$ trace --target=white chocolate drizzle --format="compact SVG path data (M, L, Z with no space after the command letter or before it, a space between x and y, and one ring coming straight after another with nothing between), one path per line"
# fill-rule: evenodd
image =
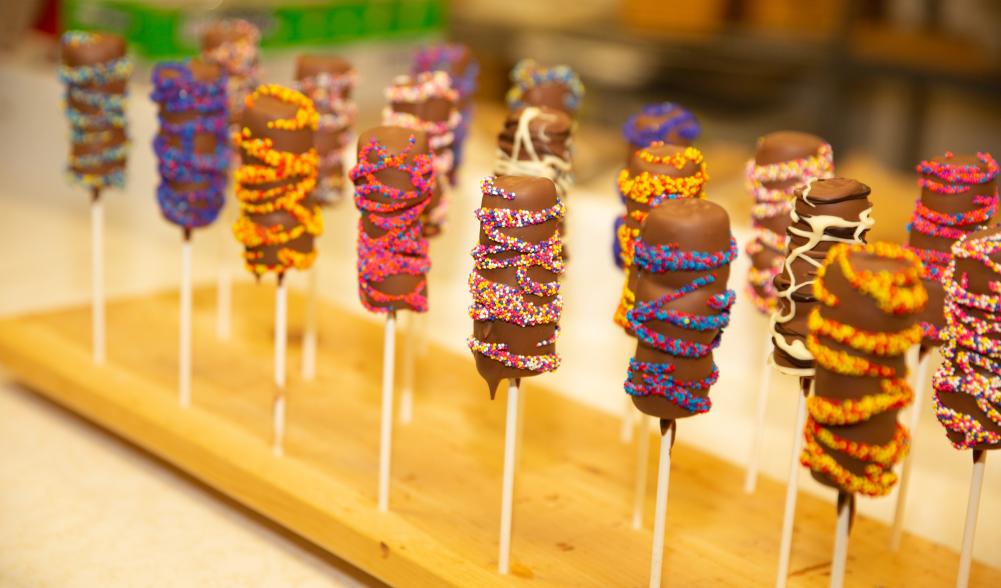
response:
M533 144L530 128L531 122L537 118L546 121L555 121L557 117L543 113L539 107L527 107L522 112L515 131L511 155L498 148L495 166L495 175L514 175L544 177L551 179L556 185L561 198L566 195L573 183L571 159L564 159L552 154L539 155ZM545 124L539 131L540 139L548 142ZM530 159L519 160L523 149ZM572 146L567 138L567 149L569 154Z
M770 321L770 329L775 346L796 360L802 362L813 362L813 356L806 347L803 341L798 339L788 340L776 330L777 325L789 322L796 316L796 302L792 295L802 288L812 288L815 280L807 280L800 285L792 268L797 259L801 259L817 268L821 267L822 262L808 255L820 242L851 243L862 243L864 234L875 224L871 216L871 206L860 212L857 221L831 215L800 216L793 207L791 214L792 223L788 229L789 234L807 239L804 243L789 250L784 261L782 271L788 279L788 286L777 291L778 298L788 301L788 309L784 312L781 303L777 308ZM775 364L779 371L786 374L811 377L814 372L813 368L790 368ZM853 229L852 238L839 237L828 233L828 229ZM807 200L812 186L812 179L803 190L802 197L807 204L815 206ZM796 225L801 219L809 226L809 230L803 230ZM791 238L788 245L792 246Z

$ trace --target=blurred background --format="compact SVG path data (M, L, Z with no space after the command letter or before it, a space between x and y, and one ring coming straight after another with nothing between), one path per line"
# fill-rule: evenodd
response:
M917 191L913 166L921 159L945 152L1001 152L1001 1L985 0L252 0L242 2L182 0L0 0L0 178L2 274L0 313L11 314L88 301L87 198L62 178L68 136L56 74L58 33L74 28L117 32L127 38L137 61L128 107L132 143L126 191L108 196L107 290L111 298L177 287L178 232L162 220L155 204L156 169L150 143L156 128L156 110L149 100L149 70L157 60L196 54L200 27L214 18L243 17L262 28L262 81L291 84L294 58L303 51L332 51L349 59L359 72L357 130L378 124L388 81L409 70L413 49L442 39L467 43L482 66L473 125L447 232L432 244L430 331L436 343L466 357L469 251L477 236L471 211L479 204L478 180L491 171L510 68L522 57L573 66L587 87L575 140L578 184L569 199L569 268L563 288L567 300L559 349L565 360L559 372L532 380L615 415L622 409L622 380L633 343L610 322L623 279L611 262L612 219L622 211L612 182L623 161L622 123L645 102L671 100L695 112L704 130L695 144L705 152L710 177L707 194L726 208L741 244L749 233L750 198L743 185L743 169L760 135L786 128L816 133L833 143L838 173L871 185L876 239L903 241ZM183 585L320 585L356 582L324 555L224 502L191 481L23 392L0 395L0 439L8 451L0 475L0 582L29 578L28 585L130 585L137 574L186 568ZM740 299L718 355L723 377L713 391L714 411L681 424L678 439L741 465L746 460L766 321ZM949 547L959 546L970 458L950 448L926 401L915 451L908 530ZM325 212L326 232L318 243L321 291L326 299L361 315L354 278L357 213L348 201ZM784 480L788 470L796 381L774 376L761 471L773 480ZM239 249L229 229L232 205L217 223L196 236L195 283L212 286L222 264L250 279L239 267ZM982 523L1001 520L1001 468L988 467L975 557L1001 567L1001 527ZM90 548L119 538L129 532L129 543L170 546L153 554ZM894 507L891 499L861 501L861 513L887 521ZM742 289L747 259L735 262L731 287ZM63 575L53 561L78 562L73 576ZM829 497L834 494L804 479L804 490ZM631 464L634 451L623 445L623 459Z

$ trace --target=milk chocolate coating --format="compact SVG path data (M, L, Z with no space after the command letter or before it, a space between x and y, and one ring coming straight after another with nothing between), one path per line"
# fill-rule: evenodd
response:
M329 162L332 153L344 150L351 134L351 128L347 123L332 128L321 124L314 134L314 143L320 162L318 172L319 178L336 191L341 190L345 181L345 169L343 157L334 162ZM354 70L347 60L335 55L315 54L302 54L297 58L295 76L298 81L324 74L335 77L348 75ZM345 84L338 87L332 97L350 101L353 88L351 84ZM321 115L334 115L341 114L333 111L328 103L315 103L317 110ZM330 194L324 194L325 198L317 199L320 205L331 205Z
M641 230L640 239L650 245L676 244L681 251L719 252L729 250L731 237L729 217L724 209L715 203L698 199L669 200L652 211L645 221ZM635 291L637 304L654 300L679 289L699 277L715 273L716 278L714 282L666 304L665 309L703 315L720 314L706 304L710 298L726 291L730 271L729 264L713 270L651 273L634 268L637 278ZM710 376L714 363L712 353L700 358L679 357L658 350L638 340L635 355L638 361L675 365L674 377L684 381L698 380ZM692 416L689 412L663 396L632 396L633 404L643 413L662 419L670 420ZM654 331L667 337L708 344L719 336L720 330L697 331L680 328L664 321L654 320L646 324ZM707 396L709 390L703 390L698 395Z
M670 110L663 114L659 115L652 115L641 112L635 116L634 123L636 130L644 130L657 129L665 122L673 119L686 112L684 108L675 105ZM692 142L679 134L683 126L677 126L669 131L667 135L662 138L663 142L673 145L686 146L690 146ZM628 165L636 151L640 150L648 146L631 143L627 145L626 161Z
M456 110L457 101L441 96L433 96L417 102L390 102L390 108L395 112L411 114L422 121L438 123L447 122ZM441 184L449 181L447 175L439 174L436 178L432 191L432 202L422 215L422 225L425 237L436 236L441 233L443 228L440 224L433 222L431 213L441 204L445 188ZM443 143L433 150L435 157L444 157L447 153L452 154L454 137L452 142ZM396 83L396 87L415 87L419 85L413 77L403 76Z
M564 111L546 107L540 107L541 114L531 120L528 126L533 148L538 156L551 155L566 160L570 160L570 140L572 132L573 121ZM525 108L509 113L505 119L503 128L498 135L498 147L509 156L513 156L515 141L515 135ZM532 159L523 147L519 152L518 160L527 161Z
M526 356L551 354L555 352L555 344L538 347L538 342L554 338L558 325L554 323L524 327L500 320L485 321L473 320L473 337L488 343L506 343L511 353ZM511 200L483 193L481 207L516 210L539 211L555 206L557 202L557 194L553 182L546 178L519 176L502 176L495 179L495 186L516 196ZM537 375L534 371L510 367L474 351L475 363L478 371L486 382L492 399L501 380L506 379L517 379ZM545 222L518 228L503 229L503 233L519 239L535 243L547 240L557 231L558 223L555 218ZM475 270L486 280L517 288L516 267L485 270ZM557 275L538 266L531 266L528 271L529 278L537 282L551 282L557 279ZM542 297L529 294L518 294L531 304L541 305L551 302L554 296ZM479 242L483 245L496 244L482 229L479 235ZM504 256L511 256L503 253L497 257Z
M406 159L406 165L412 165L414 157L422 154L426 155L430 153L427 136L423 131L413 130L390 126L380 126L369 129L360 135L358 143L359 157L363 147L374 140L386 148L389 155L399 155L408 149L410 137L414 138L415 142ZM425 276L400 273L388 276L380 282L372 282L372 287L383 294L392 295L402 295L414 291ZM408 191L414 191L414 187L407 174L397 169L386 169L375 173L375 178L388 187ZM414 310L405 300L377 301L368 296L367 301L370 306L400 310ZM386 231L374 225L366 218L370 215L379 216L381 214L365 212L362 216L362 230L369 236L374 238L384 235ZM396 215L407 209L417 206L431 196L427 193L418 193L410 200L408 206L391 214ZM370 197L380 202L391 203L396 201L373 193ZM427 296L426 280L421 294ZM370 156L370 161L374 161L374 156Z
M754 164L760 166L802 159L816 154L827 143L819 137L806 133L791 131L777 131L759 138L755 155ZM770 244L759 240L761 250L751 255L751 263L756 269L765 270L773 267L779 260L784 258L784 252L773 248ZM752 217L752 226L765 229L777 234L784 234L791 220L788 214L779 214L760 218ZM769 189L784 190L800 185L804 181L800 176L789 180L762 182L763 186ZM757 296L764 297L768 293L760 286L752 285Z
M787 344L793 345L797 341L804 345L807 333L806 322L809 313L815 305L812 283L815 279L817 270L836 240L821 240L801 256L789 257L793 251L809 242L809 237L798 233L812 234L809 219L822 216L835 217L855 222L863 211L872 208L869 200L870 188L858 181L846 178L831 178L818 180L795 190L794 212L800 219L787 227L788 244L785 265L773 282L779 292L777 317L785 317L792 310L792 317L787 321L781 322L773 317L773 342L781 336ZM795 370L812 369L814 363L812 357L808 359L795 357L776 344L772 358L778 366ZM829 237L864 242L868 229L857 235L854 229L828 227L823 229L823 234ZM797 287L787 297L780 294L791 286Z
M221 69L218 65L204 61L200 58L193 58L186 64L195 81L206 84L215 83L223 75ZM193 142L195 154L206 155L215 153L217 149L217 138L214 133L203 131L194 132ZM191 121L207 114L192 111L182 112L167 112L161 104L158 110L159 116L166 122L172 124L179 124ZM200 182L196 183L169 181L169 184L174 191L180 193L205 189L209 182ZM175 135L166 135L167 143L171 148L178 149L182 147L182 138ZM164 69L161 73L164 79L172 79L181 75L179 71L174 69ZM160 135L164 134L161 129Z
M640 156L640 152L647 152L656 157L668 157L683 152L685 148L681 146L668 144L649 146L633 153L628 169L630 177L635 177L645 172L651 175L657 175L680 178L693 176L700 170L700 166L690 160L680 169L671 164L663 163L649 163ZM626 197L625 202L627 211L624 222L625 226L631 230L640 229L640 222L633 217L632 212L638 212L648 215L651 211L650 203L640 203ZM630 267L626 267L624 279L630 290L636 293L637 283L637 275ZM660 205L666 204L669 200ZM631 330L627 327L627 332Z
M324 74L335 76L345 75L351 72L353 68L348 61L336 55L316 54L302 54L297 58L295 77L298 80ZM346 85L337 97L347 99L351 97L351 87Z
M946 214L962 214L983 207L974 201L976 197L993 195L997 189L997 179L983 184L969 184L967 190L956 194L940 194L926 187L922 189L919 201L931 210ZM925 287L929 294L929 301L919 318L920 322L932 324L939 330L945 326L944 305L945 294L942 285L937 280L925 279ZM937 236L926 235L912 228L909 232L908 243L910 247L949 253L955 240ZM940 156L932 158L932 162L957 166L974 165L983 170L987 168L975 155L959 154L951 158ZM989 225L992 220L988 219L984 223L953 227L969 234ZM922 341L923 348L938 346L941 342L935 338L924 337ZM938 182L942 181L933 176L926 175L922 177Z
M821 316L871 332L895 333L913 326L917 321L917 314L889 314L880 309L874 299L851 286L838 264L830 264L822 284L840 301L837 306L819 305ZM882 378L839 374L817 365L814 390L817 396L841 400L854 399L882 393ZM846 440L872 445L885 445L893 439L897 428L898 408L875 414L867 420L851 425L839 426L821 425ZM906 270L910 264L907 260L886 258L865 252L855 252L848 255L849 264L857 273L867 271L875 272L886 271L895 273ZM821 344L834 350L843 351L855 357L863 357L877 364L892 367L901 378L906 378L907 370L904 352L896 356L868 354L821 336ZM866 466L878 467L875 463L865 462L820 444L824 451L843 467L857 476L864 476ZM841 489L830 477L821 472L811 471L811 475L822 484L837 489Z
M955 261L954 280L961 280L965 277L967 281L966 288L971 294L992 296L997 294L990 285L1001 283L1001 274L995 272L978 261L962 258ZM981 424L985 429L1001 435L1001 426L993 421L977 404L976 400L970 393L936 393L937 398L945 407L967 415ZM1001 233L1001 227L993 227L970 234L965 240L972 241L980 240ZM996 325L1001 320L1001 316L965 309L971 313L976 313L978 317ZM971 446L975 450L991 450L1001 448L1001 444L992 444L984 442ZM964 436L960 433L947 430L946 434L953 443L964 441ZM997 252L989 256L993 261L1001 263L1001 252ZM1001 340L1001 334L989 334L992 339ZM994 361L1001 362L1001 357L991 357ZM989 376L988 372L978 369L982 375ZM1001 404L995 404L995 409L1001 411Z
M90 42L85 43L65 44L61 45L61 58L63 63L70 67L90 66L109 63L126 56L127 46L124 39L116 35L108 33L92 33ZM71 145L71 154L75 157L97 154L122 145L128 142L127 132L122 128L110 125L89 127L88 132L108 131L108 135L104 140L89 142L76 142ZM87 174L104 175L125 168L127 162L124 156L119 159L87 166L72 165L71 169L74 173L83 175ZM126 91L126 81L122 80L101 84L88 83L76 85L77 87L107 95L124 95ZM68 104L82 113L92 115L101 113L100 107L82 102L67 96Z
M255 99L252 107L244 108L240 116L242 127L248 129L252 137L271 138L275 150L299 154L307 153L313 146L312 131L308 129L286 130L268 127L267 123L274 120L294 118L298 107L270 96L261 96ZM307 231L298 237L282 245L266 245L246 248L248 253L260 253L259 263L271 266L280 265L278 254L284 247L306 255L314 250L314 236ZM266 214L250 214L243 212L255 224L267 229L278 226L287 230L299 224L298 220L286 211L279 209ZM245 164L259 164L264 163L240 149L241 161ZM291 177L267 186L274 187L292 184L301 179L300 177Z

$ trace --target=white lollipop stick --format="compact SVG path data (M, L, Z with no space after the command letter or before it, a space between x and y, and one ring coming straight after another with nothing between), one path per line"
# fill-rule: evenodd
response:
M969 579L972 561L972 555L980 498L983 482L986 459L986 450L973 450L973 467L963 539L956 585L959 588L967 588L969 584Z
M408 318L407 325L407 334L404 343L402 362L400 405L398 419L401 424L409 424L413 418L413 394L416 360L419 350L419 339L418 332L421 327L418 315L411 314Z
M801 378L801 392L798 397L796 422L794 428L794 436L787 487L780 547L778 572L776 582L776 588L785 588L789 569L799 476L799 455L802 449L803 431L806 419L806 397L809 392L809 388L812 383L812 378Z
M765 330L766 338L764 344L764 358L758 392L756 416L753 428L753 435L746 473L744 488L745 493L751 494L755 492L758 473L760 456L765 430L765 421L772 368L768 360L772 350L771 337L771 331Z
M287 290L283 275L279 273L276 291L274 345L274 379L276 387L276 392L273 407L273 453L279 456L283 455L283 446L285 423L286 350L287 332Z
M395 351L395 332L396 314L394 310L390 310L387 315L385 325L381 416L378 490L378 507L380 511L386 512L389 508L389 493L391 457L393 401L394 391Z
M192 347L191 327L192 317L192 242L190 230L185 229L181 249L180 317L179 358L179 401L182 407L188 408L191 403Z
M92 349L94 363L102 364L106 361L105 310L104 277L104 220L103 205L100 199L100 188L92 188L91 215L92 292Z
M317 338L318 275L318 267L315 263L306 276L308 280L305 320L302 342L301 371L302 378L306 381L315 380L316 370Z
M498 570L500 574L508 574L510 570L510 552L513 504L514 481L519 430L519 387L516 379L510 379L509 384L505 433L504 464L502 482L502 494Z
M650 579L650 588L660 588L663 569L663 565L668 495L671 463L671 452L674 440L675 421L667 421L661 420L661 430L660 455L658 469L658 479L656 496Z
M839 492L838 497L838 512L831 577L830 588L843 588L847 560L848 540L851 525L851 520L854 509L854 494Z
M648 468L649 448L648 419L645 415L641 414L636 438L637 450L636 476L635 481L632 525L633 529L641 529L646 496L646 491Z
M906 506L914 452L913 443L920 420L920 413L924 396L930 362L931 351L922 356L911 358L910 365L918 364L912 385L914 396L909 416L908 427L912 441L911 449L906 455L902 464L891 531L890 549L894 551L899 550L902 538ZM914 352L918 353L918 347L914 346Z

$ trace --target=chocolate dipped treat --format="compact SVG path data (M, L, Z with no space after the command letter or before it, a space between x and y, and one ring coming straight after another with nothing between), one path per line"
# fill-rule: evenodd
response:
M989 450L1001 448L1001 228L995 227L970 234L952 246L952 259L944 272L946 326L941 331L943 342L941 350L944 361L933 377L937 419L945 427L948 438L957 449Z
M351 95L356 82L356 72L347 61L337 56L307 54L298 56L295 75L297 89L312 100L319 115L319 122L314 141L319 159L319 183L314 195L321 205L329 205L342 200L345 181L345 169L344 160L345 150L352 139L352 129L357 109Z
M196 58L186 63L172 62L158 64L153 71L151 100L158 105L160 128L153 142L161 181L157 190L157 201L166 220L179 226L187 233L193 229L208 225L215 221L223 205L230 159L229 122L227 107L226 76L219 66Z
M561 360L554 350L563 303L557 279L564 269L558 227L566 206L559 197L552 181L546 178L518 176L487 177L482 184L482 205L475 213L481 227L479 243L473 250L474 269L468 278L473 301L469 314L473 320L473 334L468 340L479 373L485 379L492 399L500 380L532 376L557 369Z
M774 278L778 301L776 312L772 315L770 326L774 348L772 358L781 373L803 377L812 377L814 372L814 358L805 344L808 317L817 303L814 293L813 284L818 271L831 248L838 243L862 243L873 222L871 217L870 188L858 181L846 178L816 179L795 190L795 200L790 215L791 223L787 228L787 249L781 272Z
M832 148L823 139L806 133L790 131L778 131L759 138L755 157L748 162L746 171L747 187L754 200L751 215L753 237L744 250L752 261L748 276L747 292L758 311L769 315L775 311L778 302L774 281L781 272L785 257L786 230L791 221L790 214L795 190L812 180L832 177L834 172Z
M387 105L383 111L383 125L425 131L432 153L436 180L432 188L432 200L421 222L426 236L434 236L442 231L446 222L448 205L447 182L454 163L453 145L454 131L460 120L460 114L457 108L458 94L452 86L451 77L442 70L410 76L398 76L386 91Z
M718 380L719 372L713 358L713 351L719 344L722 331L729 323L729 313L736 294L726 287L731 263L738 253L737 245L730 231L729 217L722 207L706 200L686 199L669 201L652 211L644 221L639 239L635 243L633 270L636 276L636 304L626 315L630 328L637 338L637 345L624 386L636 407L644 413L661 419L663 432L664 422L706 412L712 407L708 389Z
M349 174L355 185L355 203L362 215L359 221L358 254L359 297L368 311L388 313L403 310L426 312L428 307L426 275L429 270L428 243L422 232L420 218L430 203L434 172L427 135L422 131L382 125L364 132L359 138L357 164Z
M575 71L567 65L543 67L531 59L522 59L512 70L510 76L512 85L507 94L506 100L510 111L516 111L526 106L543 106L563 111L572 118L576 115L585 91L583 84Z
M261 85L247 98L240 116L241 127L236 146L241 157L241 164L235 172L236 196L240 204L240 215L233 227L235 236L245 247L244 257L247 268L257 276L271 271L280 277L291 268L308 269L315 259L314 239L322 233L322 218L318 205L309 198L316 184L318 159L313 144L313 134L317 128L318 116L310 100L297 91L277 85Z
M909 226L909 246L923 262L925 285L929 295L929 303L920 319L923 331L922 349L937 346L941 342L940 331L945 323L943 276L951 258L950 252L953 243L970 233L990 225L998 204L997 176L998 164L990 154L956 155L948 152L944 155L922 162L916 167L919 177L918 184L922 190Z
M565 197L573 182L571 157L573 122L563 111L545 107L530 106L509 113L498 136L498 147L494 170L495 175L517 175L549 178L554 182L561 198Z
M815 393L807 399L808 418L804 429L804 444L800 460L820 483L846 493L882 496L888 494L897 480L892 468L906 455L909 444L908 430L898 422L898 412L912 401L913 393L908 383L905 352L920 341L921 335L916 316L927 302L927 295L920 279L920 263L914 254L899 245L879 242L872 244L839 244L832 247L814 282L814 296L820 302L810 313L807 345L816 362Z
M415 75L425 72L443 71L449 74L454 88L458 94L458 108L460 112L460 120L454 131L453 151L454 161L449 174L449 184L456 185L456 175L461 165L464 143L468 134L473 110L473 97L476 91L479 65L467 45L460 43L437 44L420 49L415 53L411 73Z
M126 53L126 44L122 38L111 34L76 31L68 31L60 39L61 63L59 77L65 88L66 115L71 125L71 149L67 169L70 178L76 183L91 189L95 199L105 187L123 187L128 143L125 104L128 79L132 71L132 64Z
M633 246L640 233L640 227L650 212L668 201L676 199L704 199L703 189L708 177L702 153L697 148L655 143L633 153L629 166L621 170L618 177L618 187L626 208L625 222L618 228L617 237L620 245L622 266L625 270L622 297L614 315L614 321L629 332L630 324L625 315L633 308L635 287L635 276L631 271L633 256Z
M634 152L657 142L683 146L690 146L701 132L701 127L692 113L679 105L669 102L649 103L628 118L623 127L622 132L627 143L626 164L628 165Z
M245 19L228 19L212 22L201 33L202 57L207 61L219 65L227 75L227 92L231 120L238 125L246 97L250 95L258 84L260 29Z

